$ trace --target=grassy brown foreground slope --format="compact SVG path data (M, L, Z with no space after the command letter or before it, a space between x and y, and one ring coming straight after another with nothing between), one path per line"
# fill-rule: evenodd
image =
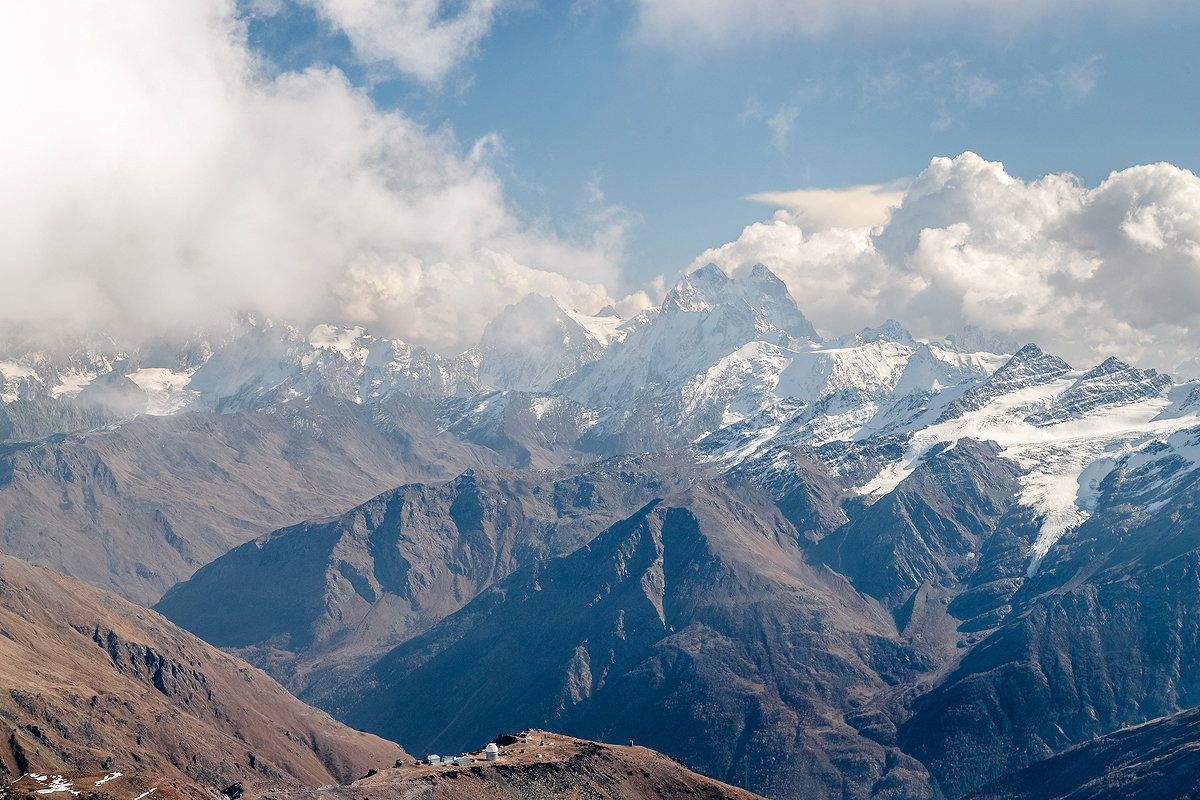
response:
M151 785L174 784L182 789L222 788L239 781L248 786L294 787L346 783L407 756L399 746L374 736L352 730L299 701L261 671L210 646L151 611L60 574L0 554L0 778L6 784L24 773L119 771L138 775Z
M517 737L501 737L512 743L500 748L499 760L488 762L482 750L468 754L474 763L462 766L407 762L345 786L314 792L303 790L271 794L268 800L362 800L545 800L679 800L695 798L702 800L762 800L758 795L699 775L671 758L644 747L609 745L541 731L528 731Z

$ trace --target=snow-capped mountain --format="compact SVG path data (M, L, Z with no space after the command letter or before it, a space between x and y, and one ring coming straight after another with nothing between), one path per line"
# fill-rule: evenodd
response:
M680 390L683 386L741 348L757 343L791 349L819 339L813 327L798 309L782 281L764 267L757 267L743 278L730 278L712 264L684 276L667 294L658 313L632 330L617 346L609 348L603 356L563 381L558 390L587 406L628 409L642 397L654 397Z
M894 321L825 340L814 331L781 281L763 267L732 277L709 265L682 278L658 306L625 321L608 310L592 317L536 294L501 311L472 349L447 356L337 323L301 328L245 318L226 330L124 350L103 339L60 355L12 348L0 358L0 519L6 549L147 602L169 589L171 611L208 627L327 706L386 727L414 716L390 700L415 697L421 718L436 719L441 687L460 697L500 675L493 697L528 697L529 724L611 727L634 715L679 755L776 796L816 795L832 779L846 798L962 796L983 781L1111 729L1182 709L1200 690L1187 683L1200 640L1171 639L1180 621L1200 613L1193 509L1200 496L1200 386L1116 360L1083 366L977 329L923 341ZM1065 650L1096 685L1083 692L1069 673L1047 668ZM1104 620L1120 618L1154 645L1131 650ZM755 745L731 756L711 730L742 730ZM665 725L641 709L692 709L695 697L714 699ZM1022 717L1027 699L1087 694ZM489 731L518 721L499 705L480 718ZM516 666L495 672L476 657L482 646ZM991 727L971 721L980 707L1016 720ZM355 695L367 666L382 699ZM755 677L754 706L732 675ZM546 602L571 612L569 625L545 615ZM1162 643L1167 654L1129 663ZM1018 694L995 711L991 697Z
M732 278L712 264L685 275L658 307L625 321L610 310L586 316L549 297L531 295L499 312L474 348L450 358L354 327L324 324L308 330L246 318L228 329L178 342L154 342L127 353L105 339L62 355L9 351L0 362L0 435L12 441L118 423L138 414L168 415L191 411L244 412L319 395L359 405L409 398L436 405L436 430L502 452L520 464L689 447L714 468L766 475L786 466L788 451L806 447L867 500L890 493L928 454L967 438L993 441L1023 471L1021 499L1043 522L1030 562L1034 566L1058 537L1088 517L1098 481L1129 459L1172 448L1181 433L1198 425L1200 389L1113 359L1083 371L1032 344L1004 353L1004 338L971 328L940 341L919 341L895 321L823 341L781 281L762 265Z

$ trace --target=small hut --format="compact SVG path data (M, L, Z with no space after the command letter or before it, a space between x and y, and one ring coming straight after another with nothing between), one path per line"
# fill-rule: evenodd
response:
M427 756L427 764L432 765L441 763L442 760L440 756L435 754L431 754Z

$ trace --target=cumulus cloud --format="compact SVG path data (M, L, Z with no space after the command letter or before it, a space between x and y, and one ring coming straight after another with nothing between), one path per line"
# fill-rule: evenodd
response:
M399 113L383 113L337 69L316 69L266 78L250 51L233 0L168 3L134 0L105 3L45 0L13 6L0 33L0 98L6 111L5 142L0 151L0 252L3 262L0 320L27 331L105 328L132 336L209 324L224 315L247 309L299 323L330 318L369 324L382 332L445 348L472 342L494 311L533 290L554 294L589 311L612 301L604 287L614 285L622 242L619 221L566 240L522 221L506 203L500 182L488 165L493 141L463 147L450 131L429 131Z
M1200 351L1200 177L1167 163L1115 171L1097 187L1086 187L1068 173L1026 182L1010 176L1001 165L967 152L954 159L937 158L909 185L884 223L877 226L818 226L789 210L746 228L737 240L702 254L693 266L713 261L735 274L761 261L783 277L801 307L821 332L833 335L895 317L920 336L941 336L970 324L1038 343L1083 366L1113 354L1143 365L1172 368Z
M900 23L915 22L943 24L957 20L981 22L1002 30L1025 25L1057 12L1081 9L1095 9L1132 15L1162 12L1187 6L1178 0L1159 3L1152 9L1118 0L1049 0L1033 3L1022 0L838 0L634 0L636 12L634 36L643 43L685 49L700 45L727 45L799 35L813 37L846 28L883 27Z
M316 9L321 16L345 33L358 56L367 61L387 62L395 68L428 83L435 83L473 53L481 40L490 30L498 13L505 4L502 0L463 0L456 2L441 0L298 0Z

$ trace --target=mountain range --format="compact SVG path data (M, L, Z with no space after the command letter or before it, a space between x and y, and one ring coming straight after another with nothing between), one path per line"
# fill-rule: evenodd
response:
M0 355L0 549L119 593L264 669L302 699L418 753L467 749L499 731L542 727L592 739L645 743L716 779L774 798L956 798L1017 787L1037 770L1122 729L1200 706L1200 539L1193 512L1200 486L1200 386L1113 359L1079 368L1040 348L974 329L920 341L895 322L823 340L777 277L761 266L733 278L711 265L687 274L656 307L624 320L610 309L587 315L538 295L501 311L474 348L449 356L331 323L306 330L247 317L221 331L123 349L107 339L58 351L11 348ZM1139 729L1138 752L1153 752L1156 734ZM1170 791L1149 776L1140 792Z

